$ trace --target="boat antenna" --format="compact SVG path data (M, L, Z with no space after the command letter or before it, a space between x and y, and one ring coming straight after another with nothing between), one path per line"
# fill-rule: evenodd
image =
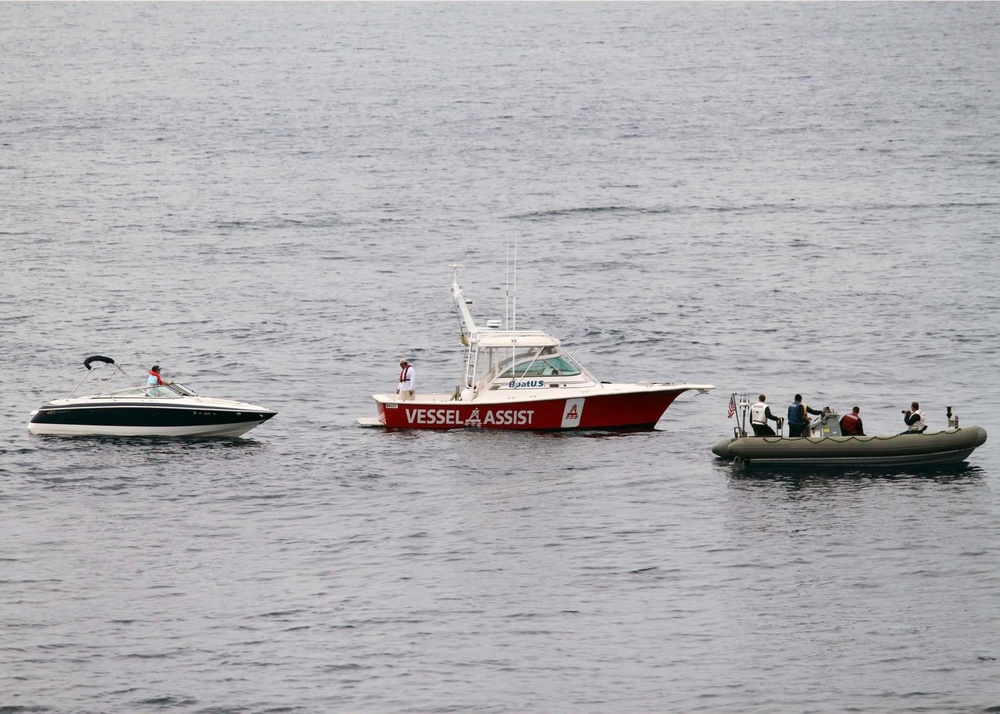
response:
M514 250L513 273L512 309L511 330L516 330L516 304L517 282L517 239L518 235L517 231L514 231Z
M505 258L505 285L504 308L504 329L509 331L510 327L509 305L510 293L510 224L509 215L505 233L505 247L506 251Z

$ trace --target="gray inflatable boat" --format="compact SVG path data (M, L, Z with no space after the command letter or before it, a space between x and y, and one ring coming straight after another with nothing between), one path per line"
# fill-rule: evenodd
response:
M877 436L841 436L838 415L834 412L824 415L813 430L813 435L805 437L765 436L747 436L745 428L735 427L733 438L723 439L711 447L714 454L723 459L756 464L789 465L920 466L930 466L962 463L987 440L987 432L980 426L957 427L958 417L953 418L949 407L949 428L943 431ZM748 406L748 402L742 402L739 407Z

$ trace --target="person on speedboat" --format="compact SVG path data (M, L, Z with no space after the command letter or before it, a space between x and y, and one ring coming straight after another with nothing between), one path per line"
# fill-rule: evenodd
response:
M766 395L760 394L758 403L754 404L750 409L751 423L755 436L776 436L775 431L767 424L768 420L772 420L776 422L780 429L781 419L772 414L769 407L766 403Z
M794 398L794 403L788 407L788 415L789 437L802 437L810 421L808 414L821 415L822 411L810 408L802 402L802 398L801 394L796 394Z
M161 386L167 384L172 384L172 382L164 382L161 375L159 365L153 365L148 374L146 395L149 396L154 396L153 395L148 388L151 387Z
M406 359L402 359L399 363L401 369L398 387L396 391L402 401L409 401L415 399L415 375L413 367L411 367Z
M925 415L919 407L919 403L915 401L911 405L911 410L903 410L904 417L904 421L908 428L901 434L911 434L922 433L927 429L927 425L925 421Z
M840 426L842 435L847 436L860 436L864 435L862 418L859 415L860 410L858 406L854 406L851 413L846 414L840 421Z

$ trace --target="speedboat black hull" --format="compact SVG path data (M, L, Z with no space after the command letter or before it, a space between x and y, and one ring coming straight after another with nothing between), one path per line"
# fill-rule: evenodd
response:
M240 436L274 416L276 412L249 404L242 404L237 407L210 405L195 406L135 403L131 404L118 402L113 404L62 405L48 404L32 413L28 427L30 433L66 436L101 435L128 436L209 436L232 437Z
M986 431L977 425L959 429L930 433L893 435L889 436L744 437L721 440L711 450L720 458L758 464L781 465L920 466L930 466L962 463L987 440Z

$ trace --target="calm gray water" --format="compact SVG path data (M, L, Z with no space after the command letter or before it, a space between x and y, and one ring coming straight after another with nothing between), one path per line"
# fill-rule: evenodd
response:
M993 4L1 4L0 28L0 712L976 712L1000 710L1000 428L996 427L1000 212L1000 6ZM385 432L355 426L376 413L370 394L394 388L399 357L412 357L422 391L449 391L458 380L460 352L447 263L458 262L477 317L501 317L507 246L517 237L519 325L552 331L602 380L713 382L714 394L681 396L653 432L619 435ZM993 435L963 469L914 473L738 472L715 461L709 447L730 431L725 405L732 390L764 391L781 409L799 391L812 406L861 407L869 433L900 430L900 409L917 398L941 429L946 405ZM45 400L69 394L89 354L110 354L140 377L152 362L202 393L257 401L281 413L243 440L175 441L28 437L27 414Z

